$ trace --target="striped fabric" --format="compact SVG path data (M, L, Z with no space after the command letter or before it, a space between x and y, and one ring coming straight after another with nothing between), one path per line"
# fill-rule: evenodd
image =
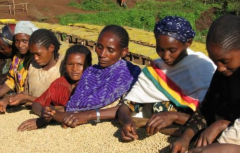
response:
M143 69L143 73L151 80L158 90L162 92L170 101L174 103L177 107L184 108L190 107L193 111L195 111L199 104L199 101L188 96L184 94L182 90L168 77L164 73L161 69L158 68L154 62L152 62L151 65L148 66Z

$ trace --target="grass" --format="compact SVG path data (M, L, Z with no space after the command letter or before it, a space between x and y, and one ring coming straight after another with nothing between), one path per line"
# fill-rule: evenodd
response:
M207 30L201 31L197 31L195 24L196 20L199 19L201 13L206 10L210 8L215 7L221 8L221 4L211 4L203 5L202 1L196 0L176 0L173 2L169 1L161 2L153 0L148 0L137 2L133 8L123 8L118 6L114 1L110 0L81 0L81 3L77 3L76 1L72 1L67 5L72 6L79 8L83 10L93 11L97 11L96 13L80 14L67 14L59 17L60 21L60 24L65 25L72 23L84 23L101 25L116 24L123 26L128 26L142 29L152 31L157 18L161 19L168 15L174 15L179 16L185 18L190 22L192 26L197 32L195 40L202 42L206 41L204 40ZM234 3L230 3L228 9L236 10L238 5ZM221 14L222 13L216 14L215 18Z

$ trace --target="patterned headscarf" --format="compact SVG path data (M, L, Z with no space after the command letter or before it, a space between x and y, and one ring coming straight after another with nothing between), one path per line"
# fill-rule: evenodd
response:
M10 24L8 25L7 25L2 28L2 32L0 34L0 39L2 39L5 44L12 46L13 40L13 34L15 26L15 24Z
M174 16L168 16L166 17L155 24L154 33L156 38L157 35L167 35L176 39L184 43L188 40L195 37L195 32L192 28L189 22L185 19L180 17Z

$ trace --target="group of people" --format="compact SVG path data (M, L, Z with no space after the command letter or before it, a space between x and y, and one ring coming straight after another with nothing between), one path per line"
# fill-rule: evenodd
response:
M45 29L39 29L29 21L20 21L15 25L7 25L3 27L0 36L0 66L1 70L0 89L0 111L3 115L9 107L15 107L22 104L29 108L39 117L25 121L18 127L17 131L25 131L34 130L50 124L54 121L60 122L64 128L77 126L92 121L99 122L105 119L113 119L117 118L122 125L121 132L121 138L125 141L132 141L138 139L136 127L146 127L146 135L152 135L158 132L179 137L171 146L172 153L185 153L188 149L191 141L195 141L195 148L187 152L239 152L240 148L240 96L238 92L240 80L236 77L240 74L240 18L233 15L224 15L214 21L209 30L206 41L206 45L209 57L200 52L196 52L190 49L195 33L188 21L182 17L172 16L167 16L155 24L154 33L156 40L156 49L159 59L154 60L142 70L136 65L123 59L128 52L129 36L127 32L123 27L116 25L105 26L99 34L95 49L98 56L98 64L92 65L91 51L83 45L72 45L63 55L59 54L61 46L54 33Z

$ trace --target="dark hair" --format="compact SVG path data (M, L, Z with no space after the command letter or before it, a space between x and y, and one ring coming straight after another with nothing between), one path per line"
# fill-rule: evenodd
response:
M120 46L121 48L125 48L128 47L129 41L129 37L128 33L123 27L116 25L107 25L109 26L105 26L100 33L99 36L105 32L107 31L111 32L117 36L120 40Z
M53 44L55 48L54 53L54 58L55 60L58 59L59 55L58 50L59 52L60 45L61 45L58 40L54 33L49 30L45 29L39 29L35 31L34 31L30 37L29 41L29 45L33 44L37 44L46 48L49 48L50 45Z
M218 45L224 49L222 50L229 51L235 49L240 49L240 17L238 17L234 15L223 15L215 20L210 27L207 37L206 41L207 47L208 48L209 43L213 43Z
M81 54L85 55L84 69L87 68L87 67L92 65L92 59L91 52L86 46L80 45L75 45L71 46L71 47L67 49L66 54L64 58L64 66L66 63L67 58L68 60L69 55L74 54L80 53Z

